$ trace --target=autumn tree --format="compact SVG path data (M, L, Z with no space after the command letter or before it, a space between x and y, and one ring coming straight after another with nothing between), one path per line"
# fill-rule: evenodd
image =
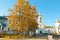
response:
M14 8L13 9L9 9L10 14L9 17L9 27L12 31L13 30L21 32L27 32L31 30L31 31L35 31L37 27L38 23L37 25L36 16L37 12L36 11L36 7L35 6L31 6L28 1L24 0L18 0L14 6Z

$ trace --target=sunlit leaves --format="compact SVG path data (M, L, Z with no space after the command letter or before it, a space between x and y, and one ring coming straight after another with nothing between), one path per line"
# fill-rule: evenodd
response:
M9 28L13 30L18 30L16 31L25 32L23 31L28 32L30 30L34 30L32 31L36 30L38 23L37 25L36 18L36 13L37 15L35 6L33 6L29 5L29 2L24 0L18 0L16 4L14 5L14 9L10 10L9 23Z

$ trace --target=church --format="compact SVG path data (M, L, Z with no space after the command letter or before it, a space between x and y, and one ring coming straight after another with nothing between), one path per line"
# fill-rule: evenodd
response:
M55 27L54 25L56 33L59 34L60 34L60 22L57 18L55 22Z
M41 13L39 13L37 18L38 28L36 31L36 34L40 34L40 32L44 27L43 18Z
M50 25L49 28L47 28L46 29L43 21L43 17L41 13L39 13L37 18L38 28L36 31L36 34L40 34L41 31L44 33L52 34L50 33L60 34L60 21L57 19L56 18L55 25L51 27ZM47 27L47 24L46 26Z

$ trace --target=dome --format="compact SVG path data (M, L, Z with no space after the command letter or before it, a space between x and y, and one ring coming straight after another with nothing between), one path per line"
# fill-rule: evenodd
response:
M60 22L57 18L55 22L57 23L60 23Z

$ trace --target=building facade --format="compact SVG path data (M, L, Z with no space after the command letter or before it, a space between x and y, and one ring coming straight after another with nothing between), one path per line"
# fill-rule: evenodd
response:
M39 13L37 18L38 28L36 31L37 34L41 34L39 33L43 30L44 26L43 22L43 18L41 14L42 13Z
M38 21L37 19L38 24L38 28L43 28L43 18L40 12L38 15Z
M0 16L0 33L2 31L6 31L8 29L7 25L7 21L8 19L4 16Z
M60 21L57 19L56 18L55 25L55 30L57 34L60 34L59 31L60 33Z

